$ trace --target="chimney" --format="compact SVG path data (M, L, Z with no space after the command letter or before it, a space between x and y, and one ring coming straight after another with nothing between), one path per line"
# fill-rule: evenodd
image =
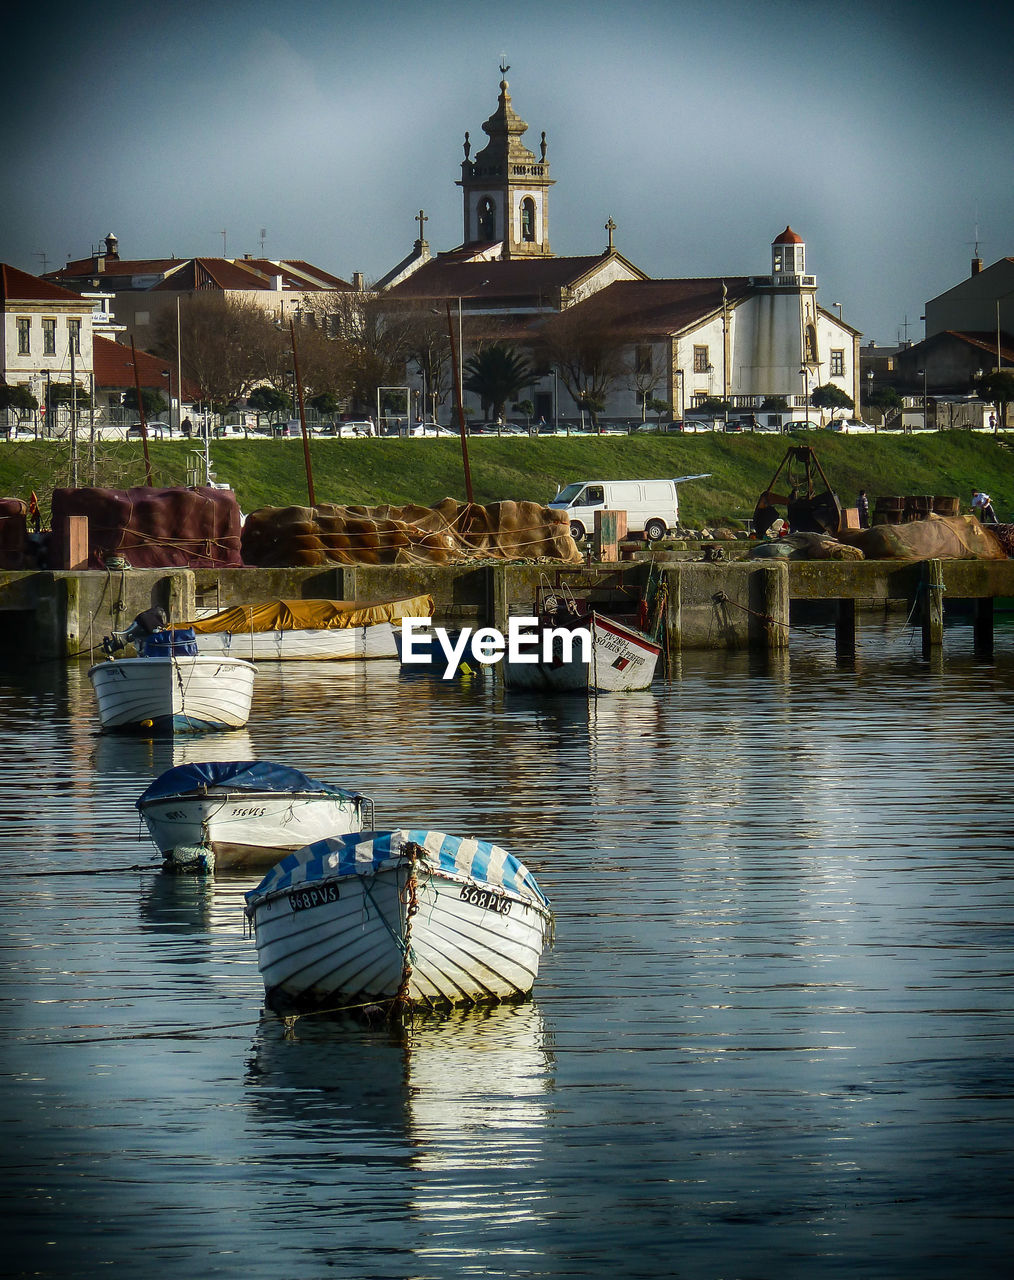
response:
M105 239L106 254L109 258L118 259L118 239L111 231Z
M275 275L271 277L272 285L271 284L272 290L281 292L283 288L283 277L280 275Z
M976 257L971 260L971 276L973 277L980 273L982 266L982 258Z
M353 273L352 281L353 287L357 292L364 292L364 276L362 272L357 271Z

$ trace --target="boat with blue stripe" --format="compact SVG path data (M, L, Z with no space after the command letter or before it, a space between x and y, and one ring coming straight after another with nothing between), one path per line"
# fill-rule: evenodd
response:
M378 1005L392 1013L522 999L531 993L552 924L551 906L532 872L517 857L492 842L420 828L337 834L283 857L245 898L269 1005L276 1008L329 1007L336 1011Z

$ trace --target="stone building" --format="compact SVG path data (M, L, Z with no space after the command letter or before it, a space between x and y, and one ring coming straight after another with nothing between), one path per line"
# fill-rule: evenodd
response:
M467 132L459 179L463 200L461 245L433 257L424 234L425 212L419 211L419 237L411 253L376 284L394 300L437 307L448 302L465 321L466 341L502 339L537 352L555 317L567 312L588 329L609 330L623 349L608 388L604 417L630 421L642 417L650 399L668 402L676 419L708 398L719 398L739 410L758 411L767 397L782 397L795 417L805 416L813 389L830 382L859 404L859 332L817 304L817 278L807 272L805 243L789 226L773 241L769 274L747 277L713 275L654 281L616 249L613 219L606 221L607 244L600 254L572 257L554 255L549 240L550 169L546 134L542 132L538 157L521 141L528 126L514 111L507 81L502 78L496 110L482 126L490 141L473 157ZM579 407L544 361L544 371L528 391L538 417L575 417Z

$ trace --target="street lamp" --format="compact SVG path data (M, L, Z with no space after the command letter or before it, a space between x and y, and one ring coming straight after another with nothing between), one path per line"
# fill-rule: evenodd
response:
M866 375L868 391L867 392L867 410L872 412L872 399L874 376L874 370L868 369ZM877 433L878 429L874 422L874 432Z
M837 308L839 313L839 321L842 322L843 318L842 314L842 310L843 304L837 301L831 303L832 307Z
M928 429L928 411L927 388L927 371L925 367L917 371L918 375L922 377L923 381L923 413L924 429Z

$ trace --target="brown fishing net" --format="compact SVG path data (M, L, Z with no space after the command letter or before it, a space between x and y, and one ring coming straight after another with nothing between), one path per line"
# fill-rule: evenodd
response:
M323 503L315 507L265 508L254 512L246 519L242 536L242 557L245 564L258 566L323 565L329 563L366 564L448 564L471 560L503 559L548 560L578 563L582 557L571 537L567 515L532 502L500 502L484 506L445 499L431 507L410 504L403 506L349 507Z

